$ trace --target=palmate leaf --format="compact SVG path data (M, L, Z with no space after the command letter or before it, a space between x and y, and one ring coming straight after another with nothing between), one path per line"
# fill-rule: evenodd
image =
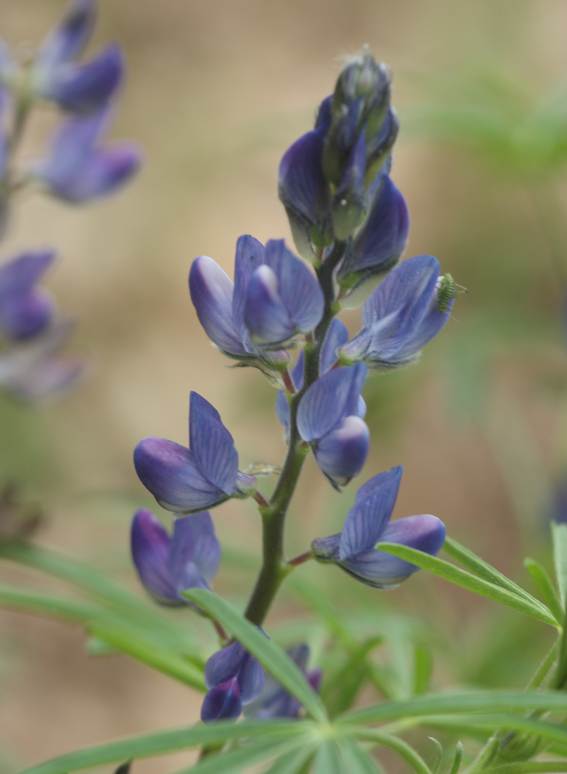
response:
M451 583L474 593L518 610L556 628L560 625L551 612L543 603L534 598L528 599L526 595L521 595L495 584L475 575L437 557L400 544L383 542L378 544L377 548L413 564Z
M208 745L219 744L238 739L248 739L256 737L275 746L279 742L309 733L313 726L307 721L300 723L292 721L272 721L268 722L244 721L236 724L232 721L223 722L219 721L213 724L190 727L141 735L69 753L25 770L22 774L65 774L102 765L156 756Z
M269 639L255 626L245 619L230 604L210 591L202 589L192 589L184 592L184 596L217 621L251 653L278 682L300 701L309 715L323 722L326 718L326 712L320 697L313 691L296 665L274 641Z

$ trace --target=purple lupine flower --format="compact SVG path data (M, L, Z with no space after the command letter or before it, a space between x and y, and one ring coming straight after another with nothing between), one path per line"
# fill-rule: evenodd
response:
M232 436L223 424L220 415L212 405L196 392L190 392L189 448L169 440L158 438L146 438L139 443L134 452L134 463L136 471L141 481L163 507L173 512L190 513L206 509L233 497L245 496L254 485L256 479L238 471L238 456Z
M402 467L395 467L372 478L359 489L355 503L348 515L341 533L316 539L311 543L314 556L320 561L334 563L361 582L376 588L384 589L396 586L416 571L416 566L375 548L380 541L398 543L434 555L442 548L445 538L445 527L442 521L433 515L410 516L389 522L396 501L403 471Z
M215 534L213 522L208 512L201 512L175 520L171 537L157 518L149 510L141 509L134 516L131 528L131 550L133 561L143 585L150 595L159 603L170 606L191 605L180 593L190 588L209 588L210 584L217 572L220 560L220 546Z
M332 370L322 376L308 388L298 404L297 425L301 438L311 445L319 467L336 489L345 485L362 469L368 453L369 443L369 431L360 414L363 409L360 400L361 392L366 376L367 370L362 364L352 367L343 367Z
M190 294L199 319L209 338L228 356L244 361L256 361L260 358L283 358L279 348L285 345L298 334L311 332L322 318L324 303L322 291L313 273L287 248L282 240L271 240L264 246L251 236L243 236L238 239L236 251L234 284L212 258L201 256L193 262L189 276Z
M79 113L89 112L106 106L119 87L123 74L123 58L118 46L111 44L89 62L80 64L76 61L90 38L94 24L96 7L93 0L75 0L60 24L49 34L41 48L33 66L32 81L38 95L54 102L64 110Z
M264 671L260 663L236 641L211 656L205 667L205 678L208 691L204 699L201 710L201 719L205 722L209 722L224 719L235 719L239 717L243 707L256 699L263 689L264 683Z
M244 712L246 717L259 719L288 718L294 719L298 718L302 707L301 703L268 674L265 678L263 689L257 698L245 707ZM319 691L321 682L322 674L320 669L307 669L310 652L309 646L305 644L300 644L287 650L287 654L299 668L314 691Z
M340 347L348 342L348 330L341 320L334 318L329 325L322 344L319 356L319 376L323 376L338 364L338 355ZM279 390L276 401L276 411L278 418L285 430L286 439L289 435L289 403L285 391ZM294 367L291 372L291 380L297 392L303 387L304 371L304 352L301 351ZM357 412L359 417L364 417L366 412L366 405L361 395Z
M323 171L322 162L324 138L324 131L319 127L303 135L291 145L282 158L279 168L278 183L278 191L280 199L286 210L295 244L300 254L307 259L317 258L314 246L324 247L332 241L332 233L330 217L331 198L328 184Z
M413 361L418 357L422 348L444 327L450 316L456 292L456 286L450 275L441 276L439 264L435 257L424 255L405 260L389 273L368 299L363 307L363 328L354 338L340 349L340 359L344 364L362 361L373 368L390 368L404 365Z
M52 320L53 312L53 303L48 293L36 286L53 262L56 254L51 249L23 253L0 266L0 334L12 342L32 338L45 330Z
M403 196L386 174L376 195L367 219L357 235L347 246L345 256L339 268L338 277L341 287L346 290L353 290L371 276L388 271L397 263L405 247L409 231L409 213Z
M102 145L102 138L110 119L110 113L106 107L98 112L85 116L73 117L64 122L56 133L47 157L34 166L31 171L34 177L54 196L68 203L78 204L109 195L119 189L138 171L141 160L139 151L129 142L117 142Z

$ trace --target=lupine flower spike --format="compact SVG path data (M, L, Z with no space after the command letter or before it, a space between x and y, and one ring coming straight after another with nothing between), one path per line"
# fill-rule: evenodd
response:
M434 515L409 516L390 522L400 486L403 470L400 466L372 477L357 493L355 504L349 513L341 533L313 540L312 547L315 557L322 562L332 562L363 583L381 589L395 587L417 570L416 566L375 548L380 541L398 543L435 555L442 548L445 538L445 528L443 522Z
M222 422L219 414L213 406L196 392L190 392L189 448L165 439L149 438L142 440L135 449L134 462L137 474L142 482L164 508L174 512L185 513L200 511L218 504L232 497L245 496L254 484L254 479L238 471L238 455L231 435Z

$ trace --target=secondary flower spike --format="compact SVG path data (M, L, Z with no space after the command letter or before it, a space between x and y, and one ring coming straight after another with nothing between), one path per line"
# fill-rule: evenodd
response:
M32 175L54 196L68 203L78 204L109 195L119 189L138 171L141 160L140 153L134 145L128 142L115 142L103 145L102 140L109 123L110 113L105 109L86 116L73 117L64 122L57 132L46 157L31 169Z
M62 109L70 112L83 113L98 109L108 104L120 85L124 69L121 51L118 46L111 44L91 60L82 64L76 61L81 54L91 35L95 19L95 3L90 0L75 0L60 24L49 35L42 46L32 68L32 83L38 95L54 102Z
M357 494L355 503L348 515L341 533L312 541L312 551L319 561L334 563L361 582L373 587L383 589L396 586L416 571L416 566L375 548L378 542L389 542L398 543L434 555L442 548L445 538L445 527L442 521L433 515L417 515L398 519L392 523L390 519L397 497L403 471L402 467L395 467L372 478L361 487Z
M325 374L309 387L299 403L297 418L297 425L301 438L310 444L314 452L319 467L336 488L346 485L362 469L368 453L369 443L369 430L360 415L364 408L360 398L367 371L363 364L352 367L337 368Z
M276 351L298 334L311 332L321 320L324 304L322 292L314 275L304 263L289 251L282 240L271 240L264 246L251 236L242 236L237 240L234 285L218 264L209 257L201 256L193 262L189 276L190 295L200 321L208 336L225 354L244 361L271 358L275 357L281 359L282 353Z
M227 719L237 719L241 713L243 706L251 702L258 697L264 687L264 672L261 664L236 641L211 656L205 667L205 676L206 684L209 690L204 699L201 710L201 719L205 722Z
M134 452L134 465L141 481L163 507L173 512L190 513L203 510L218 504L232 497L243 497L254 484L254 478L238 471L238 455L231 435L222 422L220 415L213 406L196 392L190 393L189 448L169 440L158 438L146 438L139 443Z
M133 561L141 581L148 592L158 603L171 606L181 606L191 604L181 596L181 592L190 588L208 588L217 572L220 560L220 546L215 534L214 525L207 511L176 519L171 537L156 517L148 510L143 509L136 512L132 522L131 533L131 550Z
M363 313L363 328L354 338L340 349L340 360L344 363L362 361L373 368L389 368L405 365L418 357L422 348L443 328L449 319L454 303L457 287L449 274L441 277L439 263L434 257L425 255L405 260L389 273L364 304Z

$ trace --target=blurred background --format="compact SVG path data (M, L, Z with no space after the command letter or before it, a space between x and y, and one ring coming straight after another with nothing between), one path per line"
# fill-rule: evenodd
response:
M517 579L528 583L521 559L526 554L548 561L547 517L567 459L567 169L567 5L561 0L478 0L474 3L373 0L221 0L214 4L190 0L101 0L95 45L114 38L125 50L129 75L116 115L115 136L135 139L144 150L145 168L128 189L98 205L73 211L34 195L21 199L2 259L25 247L56 246L61 257L47 280L63 310L81 321L73 348L90 363L84 383L57 402L31 409L0 398L0 478L17 483L49 516L37 540L90 563L136 590L128 553L129 522L134 508L150 503L131 466L131 450L141 437L155 435L186 442L188 389L201 391L219 410L235 438L242 462L281 463L285 447L273 410L275 392L254 370L234 369L209 345L189 302L186 279L191 258L206 252L232 273L234 245L241 232L265 239L290 235L276 192L277 164L288 144L310 127L317 104L332 88L343 57L366 44L394 71L394 100L401 123L392 176L408 200L413 223L406 255L433 253L468 292L459 297L452 322L415 367L374 377L367 388L373 447L363 477L402 462L406 472L395 515L431 512L446 520L450 534ZM0 611L0 772L7 774L37 760L112 737L191 723L198 718L199 696L119 655L88 656L83 632L53 622ZM516 612L508 613L421 575L399 590L384 594L357 586L336 570L317 567L304 570L323 586L337 612L349 608L354 627L383 633L387 646L410 629L433 655L433 684L523 686L546 647L546 633ZM224 505L216 514L217 532L230 551L218 587L243 600L259 559L259 524L254 508L247 502ZM349 509L354 493L334 494L310 461L289 519L289 553L303 551L313 537L333 531ZM60 0L0 1L3 39L23 55L37 44L66 7ZM311 625L304 601L284 589L272 614L273 629L293 639L293 615L303 631ZM377 656L404 683L403 648L395 646ZM35 575L4 565L0 572L9 582L46 584ZM40 115L25 153L34 156L51 119ZM328 642L312 631L315 652L323 663ZM135 769L155 773L169 768L154 760ZM203 622L187 613L187 627L202 628ZM355 330L357 313L349 313L345 321Z

